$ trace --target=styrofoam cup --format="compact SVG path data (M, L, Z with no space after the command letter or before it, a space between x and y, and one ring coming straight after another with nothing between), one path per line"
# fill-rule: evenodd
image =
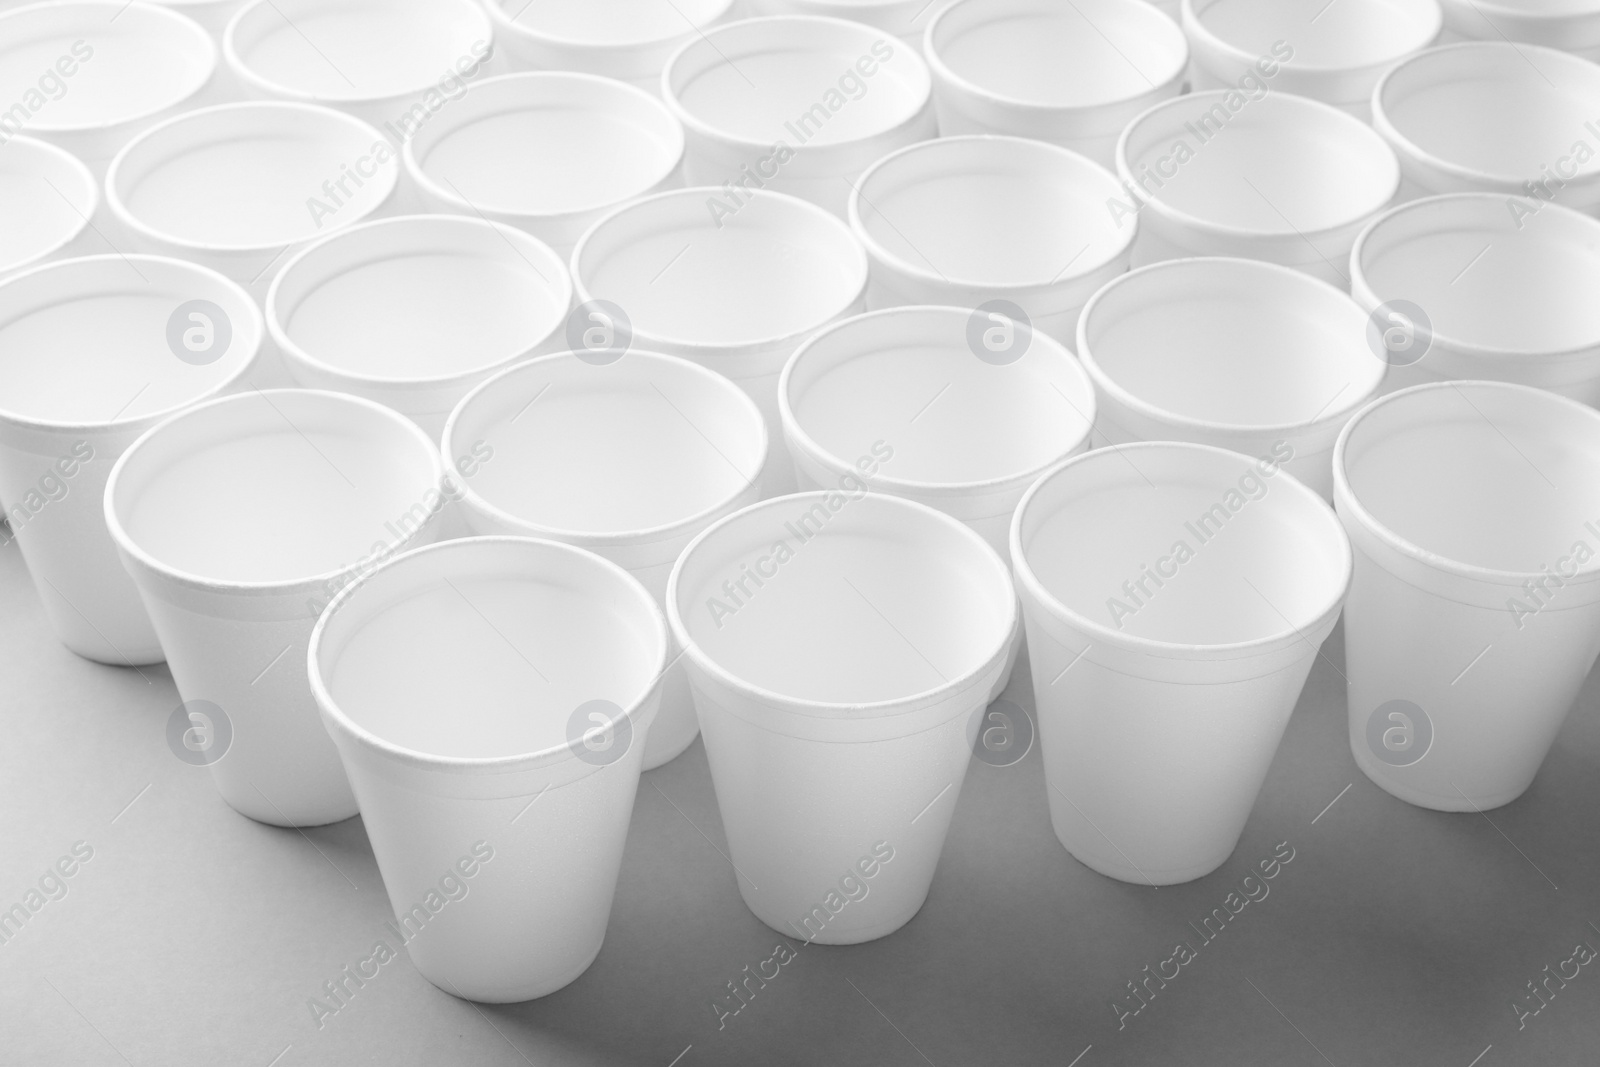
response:
M1105 205L1119 228L1137 227L1133 266L1198 255L1238 256L1282 263L1348 289L1347 258L1359 231L1391 202L1399 186L1400 170L1393 151L1368 125L1329 104L1263 87L1260 91L1218 90L1198 92L1156 105L1130 123L1117 144L1117 169L1124 188L1115 202Z
M683 42L696 38L726 16L733 0L611 0L605 4L587 0L541 0L537 4L518 0L483 0L493 22L497 47L502 47L515 69L569 71L601 75L659 93L660 74L667 61Z
M385 202L395 185L399 167L394 152L372 127L340 111L315 105L278 102L223 104L186 113L151 128L129 143L111 164L105 181L108 207L138 248L192 258L244 284L258 300L264 297L274 272L293 250L320 236L360 221Z
M1304 273L1264 261L1199 257L1153 264L1112 280L1089 301L1079 322L1077 350L1098 394L1095 445L1151 441L1185 441L1211 445L1254 457L1268 457L1328 500L1333 495L1332 450L1341 428L1382 383L1387 365L1368 345L1366 315L1347 293Z
M1509 0L1441 0L1447 37L1458 40L1513 41L1551 47L1578 54L1592 60L1600 58L1600 6L1588 0L1571 3L1531 3Z
M49 0L0 13L0 119L0 143L23 132L63 147L103 176L110 160L137 132L178 112L207 84L218 64L217 46L200 25L167 7L138 0Z
M473 387L513 361L566 345L561 330L570 306L572 288L565 263L551 249L525 233L494 222L458 216L402 216L362 224L340 231L299 253L276 275L265 300L268 328L296 385L361 395L402 412L437 441L451 410Z
M926 27L940 6L935 0L745 0L744 10L754 16L788 15L824 16L856 21L893 35L914 49L920 50Z
M1307 96L1338 107L1365 121L1370 120L1372 91L1381 75L1394 63L1434 43L1441 30L1442 16L1438 0L1341 0L1337 5L1321 0L1183 0L1182 11L1183 28L1192 52L1195 86L1199 89L1232 88L1250 74L1277 90Z
M586 229L620 203L677 185L684 141L682 126L657 96L608 78L568 72L506 74L470 85L464 98L407 139L402 154L407 174L431 210L484 217L522 228L566 257Z
M768 447L766 425L756 404L730 380L681 358L634 350L615 363L597 364L569 353L547 356L501 371L468 394L453 411L443 437L444 457L473 457L475 472L463 481L462 510L472 533L525 535L557 540L591 550L630 571L660 603L664 601L670 569L687 543L712 522L757 500ZM660 709L646 743L642 769L650 770L678 756L694 741L698 726L684 668L676 651L662 683Z
M223 57L230 71L254 98L327 105L343 110L384 132L385 124L398 124L397 129L428 122L436 112L458 101L492 49L493 32L487 12L476 0L388 0L382 4L361 0L251 0L230 20L222 40Z
M683 647L731 859L742 897L756 917L784 935L833 945L884 937L909 921L925 901L973 749L976 725L1007 656L1016 614L1016 596L1004 561L974 531L939 511L886 494L834 490L781 497L754 505L714 523L684 550L669 579L666 614Z
M837 18L778 16L729 23L683 45L663 72L662 97L685 127L684 178L690 186L716 186L720 213L733 214L759 189L791 193L844 216L855 179L877 159L899 148L937 136L929 70L914 48L866 25Z
M433 539L442 502L443 470L436 444L410 421L381 405L346 394L293 389L246 392L196 406L148 430L118 460L105 490L104 520L155 626L179 692L187 705L205 701L208 713L231 728L231 744L209 767L219 791L230 807L257 821L280 826L320 825L348 818L358 809L333 745L322 726L306 678L306 646L326 599L394 553Z
M0 285L0 497L46 613L59 639L74 653L99 662L131 666L161 662L164 652L133 584L122 569L106 525L101 497L114 463L136 438L171 414L235 387L253 368L264 336L260 313L243 289L212 271L183 261L141 256L104 255L41 265Z
M1093 870L1124 881L1162 886L1196 879L1220 867L1234 850L1318 651L1337 620L1352 572L1350 545L1328 504L1273 462L1207 446L1172 441L1103 448L1069 460L1034 484L1019 506L1009 536L1023 606L1052 826L1068 852Z
M340 595L318 623L309 647L311 689L347 770L396 919L393 928L421 975L444 991L470 1000L503 1003L542 997L572 982L594 961L604 938L637 788L644 738L655 715L668 638L659 607L638 582L614 564L570 545L518 537L452 540L406 553Z
M1600 133L1600 66L1570 54L1542 47L1499 40L1441 45L1413 55L1389 69L1375 87L1372 100L1373 125L1398 155L1403 176L1402 201L1437 193L1472 191L1497 192L1511 197L1549 199L1586 212L1600 207Z
M62 148L31 137L16 136L0 142L0 282L42 263L88 254L99 241L90 223L100 204L99 184L87 166Z
M624 205L595 224L580 240L573 253L572 270L578 305L567 327L574 349L590 347L592 359L636 347L688 358L733 380L756 402L768 424L769 456L763 479L764 496L793 490L793 469L783 447L776 388L782 367L798 344L822 325L861 310L867 277L867 257L847 226L816 205L781 193L761 191L731 217L718 218L706 209L719 190L693 188L665 192Z
M1115 167L1115 142L1126 124L1152 104L1181 93L1190 50L1178 25L1145 0L1081 0L1065 5L1049 0L959 0L940 9L928 29L926 44L941 134L996 133L1041 139L1078 151L1108 168Z
M1080 154L1047 143L1015 137L972 135L940 138L887 155L863 174L850 198L849 219L872 260L867 308L936 304L974 309L995 300L1007 301L1024 312L1032 328L1070 345L1080 309L1095 290L1128 267L1136 227L1116 225L1105 205L1122 193L1113 174Z
M1355 574L1346 610L1345 641L1350 741L1356 763L1378 786L1412 804L1445 811L1483 810L1511 802L1531 785L1600 650L1600 519L1600 412L1572 400L1526 386L1494 382L1439 382L1411 387L1375 401L1355 416L1340 437L1335 456L1336 507L1355 548Z
M1377 219L1362 233L1351 252L1352 295L1374 321L1368 337L1392 365L1384 385L1389 391L1428 381L1478 379L1509 381L1538 387L1600 405L1600 310L1591 295L1600 290L1600 220L1555 204L1486 193L1461 193L1428 198L1400 205Z

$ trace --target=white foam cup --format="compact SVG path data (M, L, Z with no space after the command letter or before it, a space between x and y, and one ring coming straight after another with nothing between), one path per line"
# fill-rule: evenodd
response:
M1193 59L1196 89L1236 88L1243 79L1332 104L1366 121L1370 119L1372 90L1381 76L1392 64L1434 43L1441 30L1442 16L1438 0L1356 0L1323 7L1324 0L1184 0L1182 18Z
M941 134L996 133L1041 139L1078 151L1108 168L1115 166L1115 143L1125 125L1151 105L1181 93L1190 49L1176 23L1144 0L1082 0L1065 6L1048 0L960 0L937 11L925 38Z
M1477 811L1509 803L1531 785L1600 650L1600 519L1600 412L1531 386L1494 382L1441 382L1415 386L1373 401L1346 426L1335 453L1336 507L1355 548L1355 576L1346 610L1345 651L1351 748L1358 766L1380 787L1407 802L1436 810Z
M141 130L190 106L218 66L218 47L201 26L170 8L138 0L51 0L0 12L0 143L19 132L50 141L84 161L99 178L118 151Z
M1514 41L1546 46L1576 53L1592 60L1600 57L1600 5L1590 0L1578 0L1572 3L1520 3L1514 0L1440 0L1444 16L1445 40L1463 40Z
M672 54L687 40L696 39L726 16L733 0L610 0L604 4L588 0L543 0L535 5L516 0L483 0L493 23L497 47L502 47L514 69L568 71L601 75L659 93L661 71Z
M280 826L320 825L351 817L358 809L336 752L319 720L306 675L306 645L328 599L396 552L433 540L443 499L443 470L436 444L406 418L378 404L346 394L292 389L247 392L201 404L150 429L118 460L105 491L104 515L120 555L150 614L184 705L197 706L228 729L232 742L209 766L220 794L232 808L257 821Z
M859 22L895 36L914 49L920 50L924 32L940 4L927 0L745 0L744 11L753 16L798 15L833 17Z
M1487 193L1461 193L1427 198L1400 205L1371 223L1351 250L1352 295L1372 317L1368 344L1391 365L1384 387L1389 391L1428 381L1478 379L1508 381L1544 388L1592 404L1600 403L1600 308L1589 296L1600 287L1600 220L1556 204Z
M1004 561L973 530L935 509L886 494L834 490L770 499L726 517L699 535L678 559L668 585L667 616L685 657L740 895L758 919L787 936L829 944L858 943L887 935L911 920L927 895L973 749L974 730L1007 658L1016 614L1016 596Z
M1372 99L1373 125L1398 154L1403 176L1401 200L1440 193L1471 191L1495 192L1533 202L1549 199L1589 213L1600 207L1600 133L1600 66L1563 51L1499 40L1441 45L1416 54L1393 66L1376 85Z
M1150 441L1191 441L1273 461L1328 500L1333 490L1331 454L1340 429L1383 382L1387 364L1368 346L1368 317L1347 293L1300 271L1257 260L1199 257L1153 264L1112 280L1089 301L1079 322L1077 349L1099 398L1094 438L1097 445Z
M766 425L755 403L728 379L681 358L634 350L617 361L598 365L569 353L546 356L502 371L466 395L453 413L442 440L445 454L463 480L462 510L472 533L544 537L583 547L625 568L661 603L665 598L670 568L689 541L712 522L756 500L767 451ZM654 769L681 754L697 736L698 726L684 666L675 649L663 683L659 711L644 748L643 769Z
M1102 448L1069 460L1038 481L1020 503L1011 530L1012 555L1024 612L1052 826L1068 852L1091 869L1123 881L1162 886L1197 879L1224 864L1238 841L1319 649L1337 620L1352 570L1349 544L1328 504L1274 463L1208 446L1173 441Z
M571 283L563 260L535 238L503 224L459 216L402 216L362 224L340 231L299 253L276 275L266 299L267 325L296 385L357 394L405 413L436 441L452 408L473 387L513 361L564 346L562 329L571 301Z
M98 184L88 167L65 150L31 137L17 136L0 141L0 282L41 263L88 254L104 246L91 227L91 220L101 204Z
M1348 289L1347 262L1350 249L1360 230L1392 201L1399 186L1400 169L1394 153L1372 128L1347 113L1317 100L1264 88L1255 94L1232 90L1201 91L1156 105L1130 123L1117 144L1117 170L1124 187L1115 204L1106 206L1119 228L1131 227L1137 217L1138 237L1133 250L1133 266L1198 255L1236 256L1282 263Z
M260 313L241 288L212 271L183 261L141 256L105 255L50 263L31 269L0 285L0 499L51 624L60 640L74 653L99 662L122 665L158 663L165 656L136 590L121 566L106 525L101 497L114 463L137 437L167 416L235 387L253 368L264 336Z
M472 84L463 98L408 138L402 152L406 172L430 210L483 217L520 227L567 257L586 228L625 201L677 185L684 141L681 124L655 95L612 79L569 71L508 74Z
M107 206L139 249L177 255L208 265L246 286L258 300L263 299L274 272L294 250L321 236L360 221L383 204L394 188L399 166L394 152L372 127L342 112L316 105L281 102L255 102L221 105L188 112L145 131L122 150L109 168L106 183Z
M663 74L663 97L685 128L684 178L691 186L718 186L727 210L733 211L755 190L769 189L799 196L843 216L855 180L872 162L899 148L937 136L928 66L911 46L867 25L836 18L776 16L729 23L685 44L671 59Z
M849 219L872 260L867 302L869 309L929 304L975 308L1000 299L1023 311L1031 328L1068 344L1083 304L1106 281L1127 269L1135 230L1131 220L1120 228L1107 210L1107 201L1122 194L1114 175L1086 157L1051 144L1014 137L973 135L941 138L895 152L872 166L860 179L850 200Z
M707 209L720 190L695 188L665 192L624 205L594 225L578 242L571 262L578 304L568 324L569 344L595 358L610 358L632 346L687 358L733 380L756 402L768 424L769 456L763 479L764 496L793 490L793 468L783 447L776 387L782 367L793 350L818 327L861 310L867 275L867 257L847 226L822 208L785 194L762 190L732 215L718 216Z
M457 997L501 1004L550 994L575 980L597 957L605 934L638 784L643 740L655 715L667 645L666 625L653 598L626 571L588 552L555 542L516 537L456 539L405 553L340 595L318 623L309 648L311 688L350 778L395 917L389 928L424 978Z

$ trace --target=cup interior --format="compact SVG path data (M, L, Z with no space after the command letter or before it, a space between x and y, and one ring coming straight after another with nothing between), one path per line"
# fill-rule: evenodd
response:
M261 344L262 316L244 291L212 271L177 260L140 256L105 255L50 264L25 273L0 286L0 414L25 423L82 425L130 422L170 412L223 389L249 367Z
M719 190L689 189L656 195L621 208L591 229L574 252L573 265L580 298L611 300L627 314L637 338L692 344L730 346L767 343L810 331L845 311L860 295L866 283L867 258L846 225L819 207L783 194L761 191L731 216L718 217L707 211L706 201Z
M298 99L343 102L374 100L435 90L441 98L464 92L458 61L473 72L487 51L493 33L485 11L469 0L254 0L230 22L224 40L231 62L247 79L275 93Z
M734 383L685 360L632 350L616 363L596 366L568 353L546 357L509 369L478 388L459 407L446 434L445 447L451 455L492 453L493 460L480 465L467 487L475 498L536 534L601 537L670 529L727 504L757 480L766 456L766 430L758 408Z
M678 621L703 656L744 685L811 708L816 713L859 711L859 706L903 700L947 688L991 662L1011 636L1016 601L1004 563L979 537L952 518L895 497L838 491L784 496L749 507L710 528L680 558L669 592Z
M672 4L657 0L610 0L606 3L596 3L592 0L541 0L536 5L517 0L486 0L514 32L568 46L597 48L647 45L679 38L720 18L729 8L731 0L673 0Z
M1600 67L1578 57L1547 48L1500 40L1449 45L1427 50L1399 64L1381 83L1377 102L1383 116L1403 140L1422 153L1449 166L1520 187L1527 179L1541 180L1541 169L1567 156L1578 176L1600 173L1600 159L1570 160L1575 139L1585 139L1586 125L1600 113Z
M796 430L837 469L858 472L869 483L953 486L996 482L1030 476L1072 453L1086 439L1095 411L1092 384L1068 351L1056 341L1034 331L1019 359L999 365L976 356L971 335L991 328L990 320L961 308L911 308L876 312L848 319L818 334L795 355L786 375L783 400Z
M569 730L578 715L578 737L593 724L579 710L591 701L607 701L614 709L631 710L648 694L665 662L666 627L649 595L622 571L589 554L567 546L521 538L476 538L446 542L405 555L379 570L328 614L313 648L314 677L341 717L376 740L416 755L461 760L490 760L560 751L575 739Z
M666 93L691 123L725 138L768 148L781 141L793 150L856 141L896 128L914 117L927 102L931 89L930 73L913 47L867 26L842 20L801 16L775 16L731 23L692 40L669 62L665 76Z
M1258 94L1236 89L1200 92L1182 96L1151 109L1129 126L1118 149L1119 169L1164 209L1211 227L1264 235L1294 237L1355 223L1388 203L1399 185L1399 166L1393 152L1375 131L1349 114L1312 100L1263 88Z
M276 282L268 307L283 338L314 362L363 379L406 381L446 379L492 367L531 351L559 327L568 309L571 287L564 264L547 246L522 232L476 219L453 216L412 216L367 223L345 231L295 257Z
M1551 204L1513 218L1503 194L1458 194L1412 202L1381 218L1360 242L1356 268L1359 278L1380 303L1406 298L1428 315L1435 340L1507 353L1550 353L1600 347L1600 304L1591 297L1600 290L1600 221Z
M505 215L543 216L576 213L614 204L654 189L675 169L683 150L683 128L660 101L631 85L587 75L558 72L510 74L471 85L464 98L420 128L404 148L410 171L437 197Z
M89 169L65 151L33 138L15 137L5 141L0 156L0 258L0 274L38 260L61 248L85 229L98 204L98 187Z
M302 582L344 572L375 554L384 555L422 526L440 506L442 469L436 446L408 420L378 405L341 394L300 390L272 390L234 395L188 410L147 433L124 455L108 494L108 508L124 532L123 540L158 568L196 581L232 586Z
M1356 69L1385 64L1431 44L1441 28L1438 6L1433 0L1355 0L1326 6L1326 0L1193 0L1194 14L1199 25L1223 44L1251 58L1270 56L1273 44L1282 40L1293 45L1294 55L1285 65L1305 69Z
M106 128L154 115L187 99L206 83L217 65L217 48L196 23L156 4L115 0L69 0L65 2L32 4L0 15L0 100L6 101L11 122L19 108L28 116L23 123L25 131L60 132Z
M395 185L399 165L373 128L340 112L310 105L279 103L228 104L191 112L150 129L127 146L107 174L108 195L136 227L169 241L191 247L222 250L276 249L360 220L383 202Z
M1248 259L1194 258L1165 262L1119 277L1094 297L1081 322L1080 352L1101 382L1140 409L1160 417L1237 428L1295 427L1337 417L1358 404L1381 383L1386 366L1366 344L1367 317L1348 295L1301 272Z
M1122 101L1143 95L1181 75L1188 58L1188 47L1180 27L1145 0L1077 0L1068 6L1045 0L962 0L946 10L936 21L930 41L931 54L954 76L981 91L1013 102L1057 108L1082 108Z
M965 136L926 141L886 157L865 174L852 198L852 214L868 245L912 274L978 287L1043 285L1080 276L1106 264L1131 243L1133 227L1118 227L1106 207L1108 199L1125 195L1110 172L1078 154L1041 142L1009 137Z
M1505 572L1536 573L1570 553L1576 540L1590 540L1585 524L1600 514L1600 412L1541 390L1493 382L1448 382L1402 390L1370 407L1347 427L1337 464L1353 498L1370 519L1422 552L1457 564Z
M1320 498L1277 468L1272 456L1258 459L1206 446L1160 443L1098 450L1070 461L1038 483L1023 501L1018 521L1022 568L1070 616L1103 635L1190 647L1292 643L1339 604L1349 579L1351 557L1347 540L1334 514Z

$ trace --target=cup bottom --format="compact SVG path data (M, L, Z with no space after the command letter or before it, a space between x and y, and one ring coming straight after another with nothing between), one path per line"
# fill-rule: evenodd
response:
M438 989L456 998L470 1002L490 1004L505 1004L520 1003L541 998L561 990L585 973L597 958L602 945L597 945L594 952L580 965L556 979L545 978L523 985L511 986L479 987L470 982L454 983L441 974L437 977L411 957L420 974Z
M360 814L359 807L351 795L348 804L318 806L299 811L293 804L286 810L270 805L262 806L237 801L219 788L222 798L235 812L258 823L283 829L301 829L329 825L347 820Z
M1531 780L1512 790L1481 796L1460 793L1444 796L1413 788L1393 779L1390 768L1363 751L1365 738L1358 741L1352 739L1352 754L1359 768L1368 779L1387 793L1411 805L1430 810L1461 813L1479 813L1506 805L1519 798L1533 784Z
M1176 869L1136 868L1128 861L1109 862L1078 849L1057 826L1052 811L1052 826L1060 843L1075 860L1099 874L1130 884L1150 886L1174 885L1192 881L1212 873L1222 867L1232 855L1237 841L1220 858Z
M849 945L863 943L883 938L895 932L915 918L926 900L927 891L926 887L913 904L888 919L861 927L844 930L831 929L833 924L823 928L822 932L808 937L798 933L790 923L764 915L749 898L744 878L739 878L738 882L742 898L754 916L771 929L787 937L809 943L828 945Z
M101 641L86 644L82 641L61 637L62 644L76 655L92 662L115 667L138 667L165 663L165 654L159 645L147 648L113 648Z

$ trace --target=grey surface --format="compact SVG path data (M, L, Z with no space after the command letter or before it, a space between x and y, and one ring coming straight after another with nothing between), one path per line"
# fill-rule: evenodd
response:
M1600 959L1589 965L1519 1032L1512 1004L1546 965L1556 967L1581 939L1600 949L1600 697L1592 677L1533 788L1515 803L1484 815L1425 812L1387 796L1356 770L1346 742L1340 630L1324 647L1236 854L1217 874L1180 887L1135 887L1101 877L1071 859L1051 833L1038 751L1007 769L972 763L927 905L905 929L872 944L806 947L721 1031L709 1004L779 941L739 900L702 747L643 777L606 943L594 966L568 988L535 1003L473 1006L436 990L401 955L318 1028L306 1000L387 934L388 905L360 819L304 832L263 827L230 811L203 769L184 765L167 749L163 728L178 699L165 668L113 669L81 661L53 640L14 544L0 550L0 909L14 904L75 841L88 841L95 854L0 952L0 1064L38 1065L565 1064L903 1064L1289 1064L1541 1065L1600 1062ZM1250 904L1208 945L1191 929L1284 840L1296 851L1261 902ZM1153 968L1185 939L1198 956L1119 1032L1111 1003L1147 963ZM1008 694L1032 707L1024 668Z

